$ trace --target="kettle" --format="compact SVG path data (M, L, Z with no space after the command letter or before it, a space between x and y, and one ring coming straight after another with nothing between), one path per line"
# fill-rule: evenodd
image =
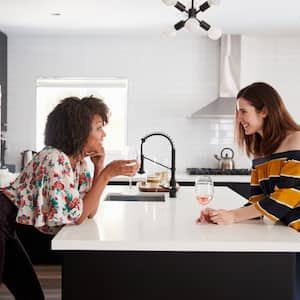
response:
M21 151L22 159L21 170L23 170L27 164L27 163L31 161L33 157L37 152L32 150L26 150L22 152Z
M219 162L219 168L223 170L229 170L234 169L234 162L233 158L234 156L234 152L231 148L227 147L221 150L221 158L217 157L219 156L215 154L214 156Z

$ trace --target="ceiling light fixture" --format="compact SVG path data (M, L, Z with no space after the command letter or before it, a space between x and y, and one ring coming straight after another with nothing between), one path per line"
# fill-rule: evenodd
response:
M185 27L188 31L193 32L197 32L200 27L208 32L208 37L213 40L216 40L220 38L222 34L221 30L217 28L214 28L203 20L200 21L197 17L198 12L203 12L209 8L213 5L218 5L221 0L208 0L199 6L200 7L195 9L194 0L192 0L191 4L191 8L187 9L185 5L180 2L176 0L162 0L165 4L169 6L173 6L181 12L186 13L188 18L186 20L182 20L175 24L170 32L170 36L175 36L177 31Z

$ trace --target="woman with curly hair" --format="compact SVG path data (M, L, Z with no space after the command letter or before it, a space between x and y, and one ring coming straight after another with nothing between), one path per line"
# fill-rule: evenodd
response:
M80 224L87 218L92 218L96 213L101 195L105 187L111 178L118 175L133 176L136 172L138 167L134 160L116 160L104 166L105 153L103 146L103 140L106 134L103 128L108 123L109 110L105 103L100 99L93 97L86 97L81 99L74 97L69 97L61 101L48 116L45 132L45 148L35 155L15 180L11 184L0 191L0 284L4 282L16 299L44 299L43 292L31 263L25 251L17 237L15 229L16 223L31 225L45 233L54 234L65 224ZM84 158L89 156L94 166L94 174L92 175Z

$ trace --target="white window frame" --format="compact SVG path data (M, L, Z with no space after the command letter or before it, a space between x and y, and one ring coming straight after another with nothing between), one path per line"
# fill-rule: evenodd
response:
M41 78L36 79L36 137L35 141L37 151L41 150L43 144L41 144L41 133L43 137L44 128L45 129L41 122L41 118L38 118L39 114L43 114L45 117L45 109L40 106L39 92L39 88L50 87L57 87L76 88L80 87L89 89L106 88L114 87L125 88L124 103L123 102L124 108L122 115L123 124L121 125L123 130L121 136L120 148L113 150L109 148L109 143L105 144L106 152L108 155L113 157L120 154L123 150L127 142L127 107L128 85L128 80L124 78L68 78L64 77L48 78ZM48 109L47 115L53 108L62 98L70 96L75 96L81 98L85 96L89 96L92 94L86 92L82 94L71 94L60 97L61 99L57 99L53 101L52 106L50 110ZM109 107L112 111L112 116L111 118L113 122L113 109L111 109L111 105L109 103L109 99L105 99L102 95L95 93L91 93L96 97L102 98L107 103Z

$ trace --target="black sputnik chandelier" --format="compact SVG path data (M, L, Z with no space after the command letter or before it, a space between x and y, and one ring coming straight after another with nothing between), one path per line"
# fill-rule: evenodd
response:
M197 18L198 13L205 11L213 5L218 5L221 0L208 0L199 6L197 9L194 4L194 0L191 1L191 6L188 10L185 5L180 2L176 0L162 0L165 4L169 6L173 6L181 12L187 14L187 20L182 20L175 24L169 34L173 36L176 35L176 32L184 27L191 32L197 32L200 27L206 31L207 31L208 37L213 40L216 40L220 38L222 34L221 30L213 27L206 22Z

